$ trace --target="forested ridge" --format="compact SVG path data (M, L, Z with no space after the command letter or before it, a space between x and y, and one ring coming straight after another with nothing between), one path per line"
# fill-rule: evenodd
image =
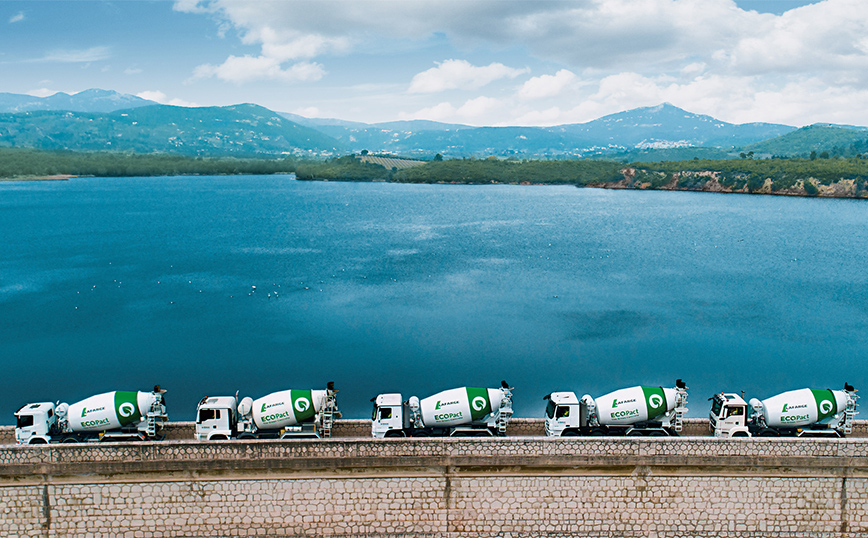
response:
M562 160L444 159L440 157L415 167L399 170L361 161L352 155L325 160L278 158L189 157L171 154L146 154L99 152L56 152L0 148L0 178L17 178L40 177L63 174L114 177L134 176L252 174L295 173L300 180L381 181L412 183L514 184L560 184L614 188L687 190L868 198L868 158L761 159L694 160L628 164L601 160Z
M43 151L39 150L0 148L0 178L22 178L58 175L81 175L111 177L186 175L257 174L293 173L297 162L293 159L275 158L223 158L191 157L174 154L147 154L99 152Z

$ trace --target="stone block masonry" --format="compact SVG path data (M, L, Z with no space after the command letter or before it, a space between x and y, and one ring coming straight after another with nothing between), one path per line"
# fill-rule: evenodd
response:
M295 536L445 538L558 536L569 537L856 537L868 532L868 440L655 438L553 439L520 437L480 439L346 439L207 443L191 441L152 443L84 444L0 448L0 536L76 537Z

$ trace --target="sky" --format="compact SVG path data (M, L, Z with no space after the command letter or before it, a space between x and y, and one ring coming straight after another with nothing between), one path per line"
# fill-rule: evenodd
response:
M668 102L683 109L733 123L768 122L799 126L822 122L868 126L868 0L293 0L21 1L0 0L0 91L41 96L102 88L179 106L219 106L250 102L281 112L372 123L416 118L472 125L553 125L586 122L611 113Z

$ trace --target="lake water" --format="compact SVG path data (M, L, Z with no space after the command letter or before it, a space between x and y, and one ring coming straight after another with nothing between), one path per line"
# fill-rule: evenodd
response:
M383 391L422 396L461 385L497 387L503 378L513 385L517 417L542 417L546 393L562 389L595 395L637 384L672 386L679 376L690 386L690 416L708 416L708 396L725 389L763 398L795 387L840 388L845 381L865 389L868 330L868 201L668 192L611 191L552 186L473 186L298 182L284 176L236 177L84 178L63 182L0 182L0 424L13 424L13 412L25 402L75 400L110 390L146 390L159 383L164 387L172 420L192 420L202 396L240 393L256 398L274 390L320 388L334 380L346 419L370 416L370 398Z

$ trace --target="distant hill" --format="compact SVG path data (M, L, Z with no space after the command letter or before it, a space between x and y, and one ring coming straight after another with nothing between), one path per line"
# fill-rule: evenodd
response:
M826 124L815 124L794 131L784 135L750 145L745 147L745 151L753 151L757 154L764 154L793 157L808 157L812 151L817 152L828 152L838 156L850 156L868 151L868 129L863 127L841 126Z
M624 161L645 161L736 158L743 152L753 152L755 156L809 156L811 151L827 152L832 156L850 156L868 152L868 132L865 128L820 124L800 129L785 125L762 123L732 124L665 104L615 113L586 123L541 127L479 127L422 120L388 122L371 124L334 119L308 118L287 113L279 113L251 104L222 107L171 107L111 91L92 89L71 95L60 93L44 98L15 94L0 94L0 146L48 149L133 151L142 153L171 152L192 155L268 155L285 154L319 156L363 152L429 159L438 153L448 158L497 156L501 157L563 159L582 158L606 158Z
M732 124L715 119L709 116L691 113L666 103L653 107L645 107L609 115L587 123L560 126L563 132L578 135L585 139L593 140L624 148L649 149L659 149L681 147L736 147L778 136L793 131L794 127L784 125L763 123Z
M122 110L104 114L49 111L39 111L14 114L0 114L0 147L24 147L49 150L97 150L132 151L140 153L169 152L191 155L243 155L266 154L331 155L344 149L339 142L318 131L296 124L265 108L255 105L245 104L227 107L207 107L193 108L158 105Z
M552 127L475 127L426 121L416 121L363 124L330 120L304 120L291 116L294 120L319 130L344 143L349 150L357 152L366 149L373 152L428 156L438 152L449 157L482 156L490 155L524 157L584 157L596 155L613 155L648 150L696 147L733 148L775 137L793 131L794 127L776 124L756 123L737 125L720 121L708 116L690 113L668 103L654 107L640 108L611 115L582 124L571 124Z
M99 89L90 89L74 94L59 93L46 97L36 97L22 94L0 93L0 113L15 113L31 111L44 110L83 112L112 112L118 110L154 105L158 103L131 95Z

